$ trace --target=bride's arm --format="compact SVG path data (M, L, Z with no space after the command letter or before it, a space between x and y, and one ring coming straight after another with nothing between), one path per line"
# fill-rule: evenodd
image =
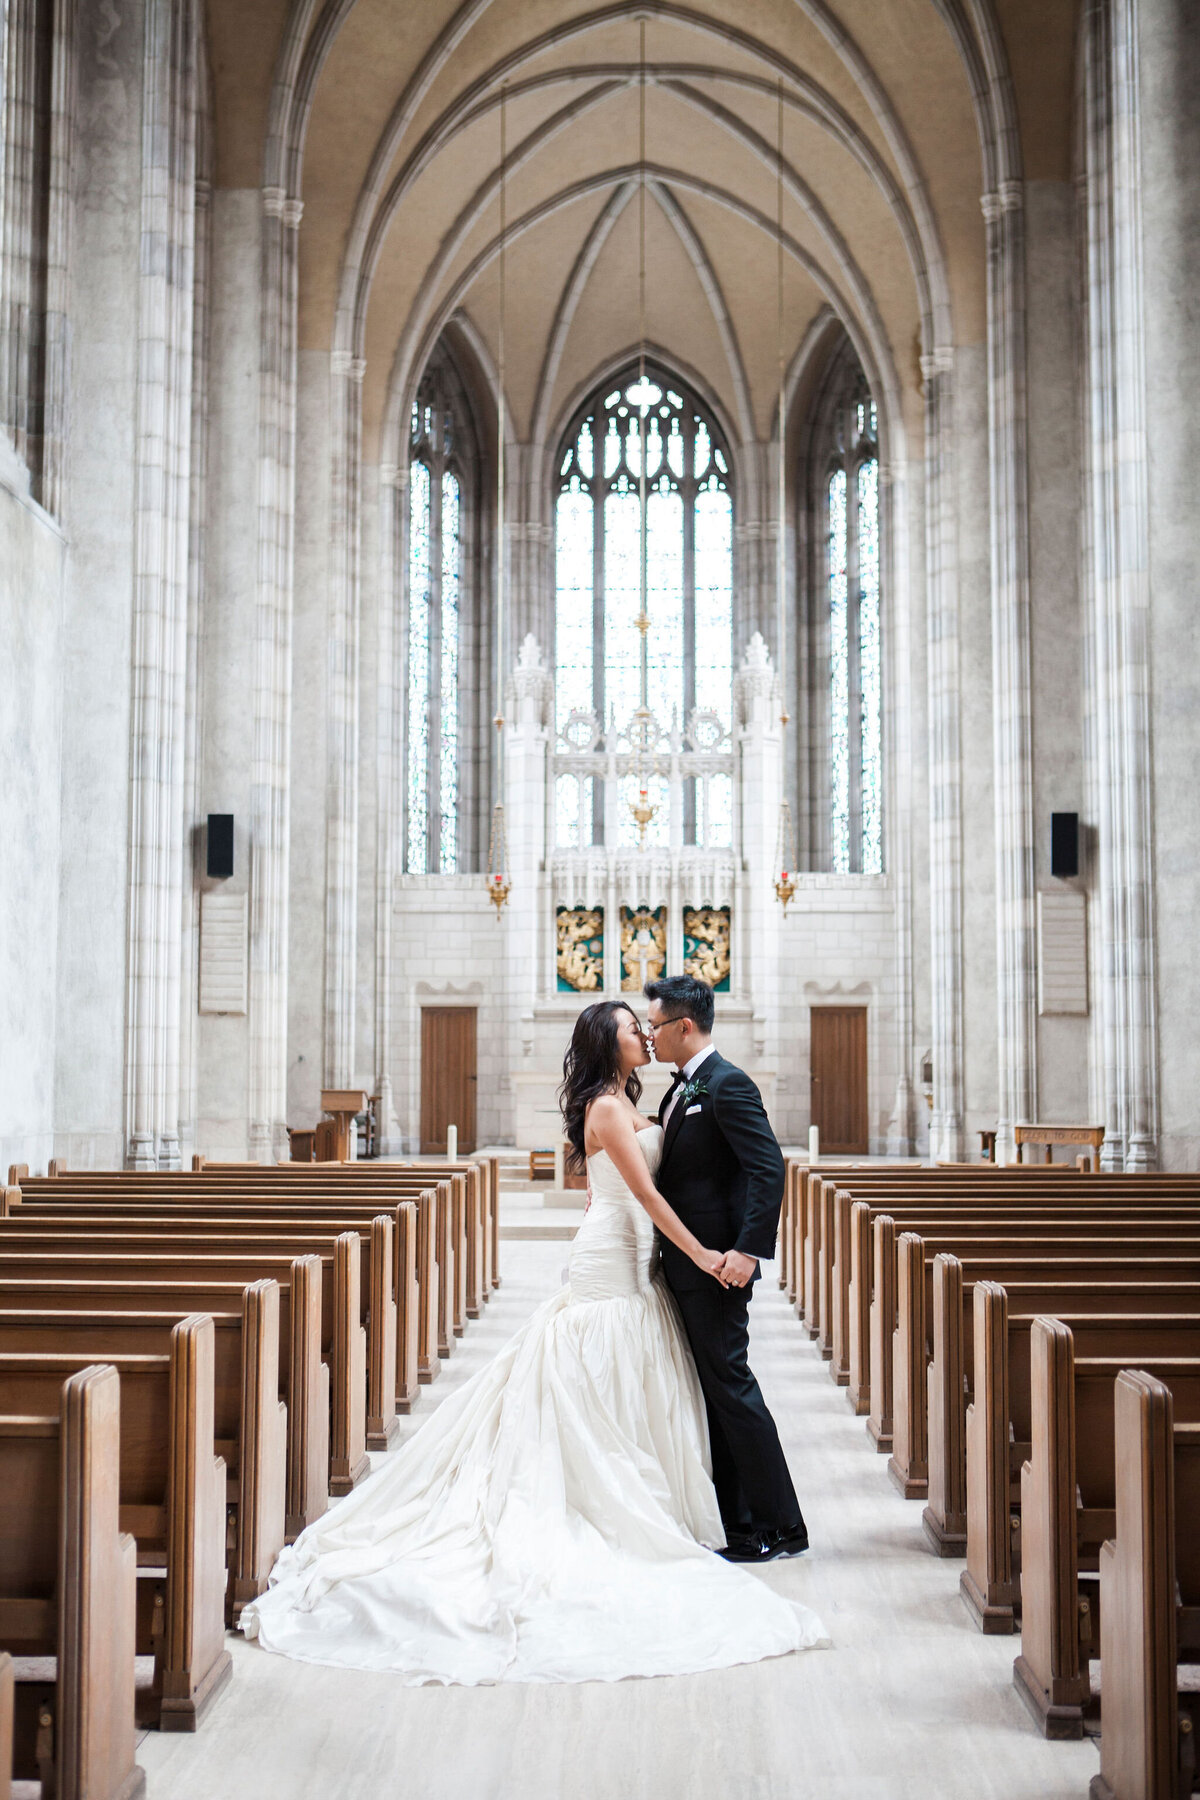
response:
M614 1096L602 1096L593 1103L588 1120L591 1131L601 1148L605 1150L627 1186L649 1215L657 1228L701 1268L725 1285L719 1272L724 1260L723 1255L702 1245L654 1186L644 1157L636 1143L637 1133L626 1107Z

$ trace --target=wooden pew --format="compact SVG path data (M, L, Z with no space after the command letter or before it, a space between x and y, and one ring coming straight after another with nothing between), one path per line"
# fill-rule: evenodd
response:
M124 1356L112 1363L120 1378L119 1482L121 1527L133 1536L147 1579L139 1584L139 1651L155 1655L155 1676L145 1720L166 1730L191 1731L233 1673L225 1642L225 1462L214 1454L214 1355L212 1319L197 1314L174 1325L169 1356ZM0 1413L43 1416L66 1380L90 1362L68 1353L4 1353L0 1353Z
M930 1373L931 1398L936 1384L947 1395L956 1379L974 1395L965 1415L966 1567L960 1585L965 1604L982 1631L1005 1634L1013 1630L1019 1603L1015 1552L1020 1510L1020 1468L1027 1455L1032 1429L1031 1334L1034 1317L1050 1313L1069 1325L1086 1354L1122 1358L1200 1352L1200 1286L1179 1283L1153 1284L1131 1280L1120 1283L1040 1284L1008 1290L994 1282L980 1281L964 1290L971 1327L962 1329L962 1344L971 1346L970 1363L939 1343ZM931 1438L930 1513L944 1521L952 1505L962 1506L959 1471L935 1472Z
M1090 1800L1146 1800L1191 1793L1196 1781L1196 1734L1200 1713L1195 1683L1186 1696L1180 1694L1180 1661L1196 1662L1200 1638L1200 1425L1175 1424L1171 1391L1163 1382L1141 1371L1123 1370L1116 1380L1114 1399L1116 1482L1114 1539L1105 1542L1100 1553L1102 1706L1101 1768L1090 1784Z
M119 1526L120 1382L113 1367L91 1366L69 1375L51 1407L37 1415L0 1416L0 1644L12 1654L12 1774L21 1781L38 1781L60 1800L141 1800L146 1776L135 1762L136 1547Z
M897 1241L896 1327L893 1344L893 1447L888 1471L907 1498L927 1497L929 1323L933 1316L933 1266L938 1254L962 1246L963 1282L991 1279L1006 1283L1041 1279L1064 1283L1117 1281L1128 1274L1145 1281L1200 1281L1200 1225L1187 1235L1157 1240L1111 1235L1097 1224L1090 1236L1059 1238L1029 1236L1015 1227L1007 1238L979 1239L963 1245L955 1234L930 1239L905 1231Z
M984 1235L988 1218L1062 1218L1065 1224L1091 1217L1129 1220L1135 1214L1140 1228L1150 1229L1150 1219L1161 1220L1163 1235L1171 1217L1200 1222L1200 1182L1195 1177L1167 1178L1168 1186L1145 1187L1138 1179L1116 1191L1111 1184L1127 1178L1077 1178L1068 1185L1059 1180L1031 1183L1028 1173L1014 1178L989 1175L982 1181L934 1193L899 1181L879 1190L822 1182L814 1265L815 1295L809 1322L826 1358L833 1361L835 1378L842 1386L853 1382L847 1361L852 1253L852 1206L859 1201L894 1218L901 1227L931 1233L935 1218L952 1218Z
M42 1198L68 1190L77 1194L119 1191L155 1191L245 1195L261 1193L276 1198L314 1197L325 1194L412 1198L425 1189L446 1182L462 1197L461 1242L457 1253L464 1262L467 1315L473 1318L497 1281L498 1233L493 1172L487 1162L290 1164L211 1164L198 1159L202 1165L196 1173L158 1172L85 1171L23 1183L26 1198Z
M288 1424L288 1463L284 1525L289 1542L326 1511L329 1495L329 1366L322 1356L322 1269L319 1256L298 1256L276 1280L279 1291L279 1381ZM66 1312L148 1312L165 1309L218 1314L242 1308L247 1283L236 1280L204 1280L194 1273L181 1280L167 1280L158 1272L152 1279L135 1259L100 1265L104 1273L65 1274L55 1269L32 1276L0 1271L0 1308Z
M1200 1176L1155 1173L1137 1176L1087 1176L1057 1165L1052 1168L993 1168L987 1164L933 1169L855 1168L837 1172L811 1172L796 1188L797 1202L791 1222L794 1242L787 1258L796 1288L796 1310L812 1331L820 1326L821 1258L825 1259L825 1280L836 1251L831 1204L835 1192L844 1192L898 1218L904 1207L917 1203L933 1208L1035 1203L1050 1200L1066 1208L1079 1203L1120 1207L1150 1199L1163 1205L1200 1198Z
M1005 1199L983 1204L966 1199L954 1207L901 1200L882 1210L842 1189L835 1193L833 1219L835 1248L830 1271L829 1329L833 1377L838 1384L847 1386L856 1412L866 1411L865 1394L870 1373L863 1355L866 1339L861 1325L870 1303L863 1286L870 1287L874 1271L869 1219L880 1211L893 1218L899 1229L917 1232L920 1236L962 1242L999 1235L1086 1237L1094 1229L1099 1236L1120 1227L1143 1238L1165 1238L1200 1227L1200 1187L1194 1198L1163 1201L1151 1197L1133 1206L1129 1200L1111 1202L1081 1197L1068 1207L1043 1198Z
M1071 1330L1055 1318L1038 1318L1032 1328L1032 1452L1021 1473L1022 1562L1021 1583L1021 1652L1014 1665L1014 1684L1047 1738L1077 1738L1083 1735L1084 1709L1090 1697L1089 1657L1099 1646L1095 1633L1096 1584L1081 1585L1080 1572L1098 1569L1100 1547L1115 1529L1116 1465L1114 1399L1120 1360L1075 1357ZM1171 1391L1176 1417L1187 1423L1200 1423L1200 1358L1157 1358L1150 1369Z
M413 1173L373 1182L335 1180L318 1184L309 1176L298 1182L276 1180L276 1171L270 1168L246 1181L210 1180L209 1176L96 1176L85 1183L72 1176L66 1181L44 1182L21 1190L19 1199L9 1198L8 1213L88 1211L90 1199L121 1207L153 1202L161 1209L166 1203L210 1207L215 1211L227 1204L260 1218L265 1211L314 1216L343 1214L362 1230L381 1207L411 1199L418 1204L426 1191ZM431 1189L438 1214L433 1273L438 1285L439 1355L449 1356L454 1338L462 1335L467 1318L478 1316L482 1264L477 1192L472 1202L465 1177L456 1175ZM467 1220L474 1226L468 1235Z
M287 1417L279 1379L280 1299L278 1283L263 1280L246 1287L239 1312L212 1313L214 1352L213 1394L215 1450L227 1466L227 1505L233 1530L227 1546L227 1621L235 1625L246 1602L265 1591L270 1571L286 1539ZM170 1355L174 1330L185 1313L164 1311L149 1312L14 1308L0 1303L0 1353L66 1353L82 1361Z
M0 1275L28 1279L64 1277L107 1279L135 1278L169 1284L197 1278L238 1282L242 1287L259 1278L287 1279L293 1263L306 1249L301 1239L291 1251L284 1242L252 1249L246 1239L218 1250L213 1239L207 1244L115 1233L105 1237L80 1237L79 1248L52 1234L40 1243L35 1233L24 1239L21 1249L12 1249L7 1235L0 1239ZM356 1233L342 1233L332 1245L312 1248L321 1265L321 1345L329 1370L330 1414L329 1441L329 1493L347 1494L369 1470L366 1446L366 1336L361 1288L362 1242Z
M200 1209L174 1209L158 1212L114 1206L107 1210L53 1215L21 1208L0 1223L0 1267L7 1248L48 1249L55 1241L129 1250L194 1248L222 1252L298 1252L337 1247L345 1236L358 1246L362 1260L358 1288L360 1323L366 1335L365 1391L363 1398L367 1449L386 1449L397 1434L396 1401L397 1325L394 1279L396 1220L384 1213L370 1220L368 1230L347 1232L345 1218L325 1219L291 1215L279 1220L229 1218Z
M395 1310L396 1365L394 1411L408 1412L417 1393L421 1291L430 1294L436 1290L435 1233L419 1234L418 1207L436 1208L436 1194L427 1189L414 1200L402 1200L389 1214L393 1221L392 1303ZM264 1204L258 1199L219 1196L203 1200L169 1200L180 1219L222 1217L236 1222L240 1231L245 1220L265 1227L279 1220L319 1218L326 1210L325 1200L294 1198L273 1204L270 1214L263 1218ZM87 1199L35 1197L9 1206L10 1214L47 1219L83 1216L100 1211L123 1217L141 1217L122 1189L119 1200L98 1196ZM338 1221L370 1227L377 1201L369 1195L362 1200L336 1199ZM382 1419L386 1403L373 1397L370 1382L383 1379L382 1363L372 1360L368 1372L368 1405L373 1416ZM422 1245L428 1260L423 1262L419 1250Z

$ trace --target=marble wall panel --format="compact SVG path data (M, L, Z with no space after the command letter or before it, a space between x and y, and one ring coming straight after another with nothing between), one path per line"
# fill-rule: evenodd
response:
M330 600L330 357L325 352L305 351L298 358L297 476L291 727L291 787L288 971L288 1103L290 1124L312 1124L318 1116L322 1076L325 967L327 730ZM352 1074L370 1085L369 1066Z
M59 662L62 646L63 581L66 553L62 532L35 503L0 483L0 692L8 698L0 713L0 841L4 846L4 911L0 936L0 1065L0 1166L19 1160L43 1170L53 1150L58 885L60 864L60 781L61 727Z
M998 1103L992 675L991 581L988 516L987 400L985 350L979 345L958 350L955 365L955 406L962 694L964 1084L967 1147L977 1143L976 1130L996 1127Z
M204 670L200 760L200 804L202 812L233 812L235 819L235 875L220 887L226 891L250 891L250 810L253 702L254 612L256 585L256 462L259 348L259 226L261 203L258 191L216 190L213 195L213 266L210 391L208 579L201 648ZM198 1019L198 1078L197 1147L207 1155L241 1158L247 1155L248 1019L204 1015ZM195 1009L197 995L185 995L184 1004Z
M1038 888L1062 889L1050 872L1051 812L1083 812L1082 623L1079 584L1079 510L1082 480L1079 457L1077 274L1073 191L1067 183L1033 182L1026 191L1032 657L1034 774L1035 878ZM1088 1028L1086 1019L1055 1018L1038 1020L1037 1115L1044 1120L1082 1120L1088 1109Z
M80 16L73 254L77 276L73 309L69 415L73 423L62 519L70 542L60 662L62 719L61 839L63 848L58 916L55 1150L76 1165L119 1166L123 1153L124 1047L129 805L129 727L134 526L135 410L141 181L142 34L140 9L126 8L110 19L88 8Z
M1145 353L1149 470L1150 618L1154 901L1156 920L1161 1159L1164 1168L1200 1169L1200 940L1200 832L1197 828L1196 772L1200 759L1200 511L1197 505L1197 471L1200 467L1200 127L1200 34L1191 0L1139 0L1139 34Z

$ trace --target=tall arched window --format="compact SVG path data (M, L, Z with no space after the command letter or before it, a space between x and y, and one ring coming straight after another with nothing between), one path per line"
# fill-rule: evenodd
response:
M728 454L714 421L677 379L651 367L642 383L636 370L606 385L575 420L560 456L556 521L556 714L560 732L574 713L594 713L603 730L624 730L640 700L640 639L637 627L644 534L649 654L648 700L662 730L685 729L696 710L713 713L728 726L732 684L732 508ZM684 842L696 842L696 798L692 781L685 796ZM642 421L646 436L646 503L643 521L640 489ZM597 800L592 842L603 843L603 824Z
M460 774L463 746L460 662L463 655L463 594L466 559L466 496L473 457L463 440L466 432L461 395L445 364L438 363L424 377L412 413L410 452L406 711L407 733L405 864L409 873L454 873L460 866Z
M833 447L826 466L824 494L829 665L829 784L831 861L834 872L882 872L882 736L879 488L876 407L860 375L833 413Z

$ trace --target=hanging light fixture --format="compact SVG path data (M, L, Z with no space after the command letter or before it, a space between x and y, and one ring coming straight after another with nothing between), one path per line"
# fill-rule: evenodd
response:
M511 890L504 805L504 721L506 544L505 496L506 485L505 342L506 320L506 204L507 156L506 85L502 83L500 96L499 277L497 440L496 551L496 703L495 707L497 800L493 808L488 855L487 892L499 922Z
M778 87L777 134L777 278L776 282L778 405L777 436L777 657L779 674L782 783L777 849L773 885L784 915L796 891L795 869L796 861L795 835L787 789L787 729L786 666L787 644L785 510L786 506L784 313L783 172L784 90L781 78Z
M639 381L630 398L636 393L640 419L639 486L640 527L639 610L634 623L640 637L640 698L627 733L630 749L630 770L634 790L628 807L638 828L639 847L644 847L647 829L659 810L650 797L650 782L660 769L655 747L661 733L649 706L648 687L648 534L646 462L648 401L646 367L646 109L645 19L640 21L639 80L639 334L640 342Z

